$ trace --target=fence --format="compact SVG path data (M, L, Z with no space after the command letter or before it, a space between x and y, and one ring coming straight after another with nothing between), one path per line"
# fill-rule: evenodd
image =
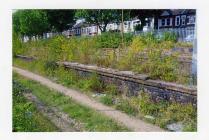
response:
M177 36L178 41L185 42L193 42L195 38L195 28L193 27L189 27L185 28L174 28L162 29L146 31L147 32L143 31L128 32L133 34L136 35L140 35L145 34L149 32L152 32L156 37L161 38L162 38L164 33L167 32L171 32L176 34ZM71 30L66 30L62 32L58 32L52 33L53 32L45 33L43 35L43 39L51 38L52 37L58 35L63 35L69 38L70 37L72 33ZM26 37L24 37L25 42L27 42L29 39ZM88 35L86 36L90 36L92 35ZM36 41L36 36L35 39Z
M171 32L176 34L178 39L178 41L187 42L193 42L195 38L195 28L193 27L189 27L185 28L171 28L163 29L153 30L149 31L151 32L158 37L161 38L165 32ZM137 31L133 33L136 35L140 35L145 34L148 32L141 31Z

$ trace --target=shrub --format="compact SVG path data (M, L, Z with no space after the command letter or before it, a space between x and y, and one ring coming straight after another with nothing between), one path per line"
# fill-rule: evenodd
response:
M46 72L47 75L52 76L54 75L54 71L58 68L58 64L54 61L46 61L44 64L44 68Z
M113 97L111 95L108 95L101 97L100 100L103 104L109 105L113 105Z
M95 73L94 73L89 77L88 81L89 79L90 85L91 86L89 86L91 90L96 91L102 91L103 90L103 86L104 86L102 82L100 81L99 76Z
M139 100L139 111L144 114L147 115L155 115L159 112L160 108L159 106L152 102L150 96L144 93L141 93L141 98Z
M77 82L78 87L85 91L90 91L88 90L93 91L102 92L104 84L103 86L103 84L100 80L97 74L95 73L92 74L88 77L83 77L79 79L78 84Z
M175 56L166 56L162 54L162 49L153 49L148 52L148 58L150 58L146 61L143 62L142 61L140 65L136 65L133 67L133 71L140 73L145 73L149 74L151 78L155 79L159 79L167 81L176 81L177 77L177 73L176 69L178 65L177 61Z
M176 42L177 40L177 35L173 32L164 32L161 40L164 41L169 41Z
M175 122L182 122L184 125L184 131L196 131L197 129L197 111L195 107L190 104L186 104L184 105L177 103L171 103L165 108L160 110L160 116L157 120L156 123L162 127L165 127L166 125L167 124Z
M117 109L121 110L130 115L136 115L138 112L138 110L132 106L131 105L129 101L128 100L124 100L120 102L121 103L116 104L116 109Z
M105 88L105 93L106 93L110 95L118 95L118 91L119 92L116 85L112 84L108 84Z
M24 49L22 45L21 39L19 35L17 33L13 32L12 34L12 38L13 52L13 56L20 54L22 54L24 51Z
M67 86L78 84L77 81L78 83L79 78L78 74L74 71L73 70L69 70L68 68L68 70L61 66L57 69L56 68L55 75L54 75L57 79L58 77L58 81Z
M14 132L18 131L27 132L34 132L41 131L39 132L46 131L57 131L57 129L48 119L43 116L31 102L27 101L23 94L24 93L30 92L32 91L24 87L19 81L13 80L13 122L13 130Z
M121 40L122 42L121 38L121 34L119 33L105 32L107 33L103 33L99 36L96 37L98 38L97 41L99 42L99 46L97 47L102 48L118 48L121 44L122 43ZM127 47L132 40L133 35L131 34L124 34L124 42Z

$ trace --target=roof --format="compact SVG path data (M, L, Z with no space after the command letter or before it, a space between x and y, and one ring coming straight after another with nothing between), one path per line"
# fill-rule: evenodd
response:
M162 16L175 15L188 14L196 14L196 10L194 9L172 9L170 10L166 10L160 15Z
M88 26L88 24L83 22L81 22L76 24L72 27L74 28L77 28L84 27Z

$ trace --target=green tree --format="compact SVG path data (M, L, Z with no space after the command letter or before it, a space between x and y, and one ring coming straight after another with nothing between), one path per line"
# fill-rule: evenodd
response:
M50 29L53 31L57 31L59 32L64 30L67 29L73 25L74 21L74 16L75 10L45 10L47 14L48 20L50 25Z
M84 9L85 10L77 10L75 13L75 18L79 19L80 18L84 18L86 21L88 23L97 25L101 31L102 32L106 32L106 28L108 23L115 22L116 22L116 23L121 21L121 10L114 10L116 9L112 10L107 10L103 9L97 10L96 9L92 10L88 10ZM128 19L129 17L130 10L124 10L124 18L125 16L124 20Z
M45 32L49 30L49 25L47 15L45 11L41 10L18 10L17 12L13 13L13 31L14 31L21 34L22 35L26 35L30 37L37 35L41 35Z
M139 9L135 10L131 10L130 15L132 17L136 17L140 19L141 23L142 24L138 27L137 28L141 30L143 29L143 25L144 27L146 23L145 18L154 17L155 21L155 27L157 27L157 20L159 16L162 12L164 10L160 9L153 9L155 10L151 9Z

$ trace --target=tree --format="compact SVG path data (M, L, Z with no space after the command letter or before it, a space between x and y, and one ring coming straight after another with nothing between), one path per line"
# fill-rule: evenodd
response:
M158 17L159 17L163 10L159 9L151 10L153 9L142 9L138 10L131 10L130 15L132 17L136 17L140 19L141 23L141 27L138 27L142 29L145 24L146 23L145 18L154 17L155 21L155 25L157 25L157 21L156 23Z
M53 30L57 31L59 32L69 28L70 27L71 27L74 22L74 10L45 10L47 14L48 22L49 20L50 29Z
M80 18L84 18L86 21L88 23L97 25L101 31L102 32L106 32L106 28L108 23L114 22L118 22L117 23L121 21L121 10L104 10L106 9L100 10L102 9L98 10L88 10L84 9L86 10L77 10L75 13L75 18L79 19ZM130 13L129 11L131 10L124 10L124 14L125 20L129 18L129 13Z
M20 11L16 11L18 12L14 12L12 16L12 24L13 32L18 33L22 32L20 30L20 19L19 21L20 17Z
M24 35L26 35L30 37L37 35L41 35L45 32L49 30L49 25L47 16L45 11L41 10L18 10L17 12L13 13L13 29L14 31L19 33L23 36Z

